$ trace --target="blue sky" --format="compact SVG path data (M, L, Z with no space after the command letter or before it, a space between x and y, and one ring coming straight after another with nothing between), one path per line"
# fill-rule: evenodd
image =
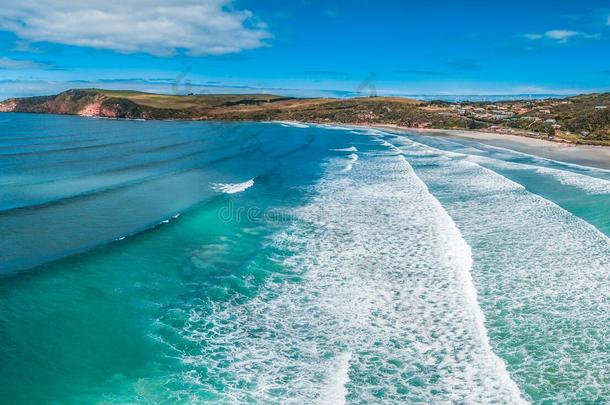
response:
M354 0L350 1L210 0L57 0L48 4L35 0L5 3L0 10L0 98L37 94L49 94L74 87L124 88L173 93L198 92L244 92L263 91L291 95L332 95L345 96L373 92L391 95L433 94L568 94L610 90L610 3L598 1L514 1L510 2L474 1L443 1L411 2Z

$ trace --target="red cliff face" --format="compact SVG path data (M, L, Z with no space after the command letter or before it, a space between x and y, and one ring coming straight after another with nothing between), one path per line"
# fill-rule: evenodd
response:
M85 106L78 114L84 116L100 116L101 114L101 103L102 102L98 101L97 102L91 103Z
M114 106L104 106L102 101L100 100L88 104L82 109L78 113L78 115L89 116L115 118L121 115Z
M12 101L8 100L10 101L0 102L0 112L10 112L14 110L16 106L16 102L14 101Z
M115 118L119 117L120 114L118 112L116 108L100 107L99 116L111 118Z

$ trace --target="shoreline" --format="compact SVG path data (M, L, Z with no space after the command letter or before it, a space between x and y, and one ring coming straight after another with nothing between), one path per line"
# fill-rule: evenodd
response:
M480 131L441 129L426 129L402 127L395 125L374 125L370 128L390 129L423 135L462 139L476 141L486 145L508 149L537 157L573 164L601 169L610 170L610 147L594 145L578 145L551 141L521 136Z

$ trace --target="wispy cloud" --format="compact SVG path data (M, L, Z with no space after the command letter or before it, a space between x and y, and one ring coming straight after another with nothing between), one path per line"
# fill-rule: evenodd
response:
M51 70L56 70L56 68L48 64L30 60L13 59L6 57L0 57L0 70L34 70L38 69Z
M0 9L0 29L13 32L22 40L30 42L47 42L112 50L124 53L144 52L158 56L170 56L180 51L193 55L215 55L233 53L266 45L264 40L270 37L265 24L257 20L251 11L237 9L233 4L233 0L178 0L170 2L162 0L94 0L90 1L74 0L56 0L52 2L42 2L35 0L22 0L4 3Z
M553 41L559 43L567 43L569 40L578 38L583 39L596 39L600 38L600 34L591 34L579 31L567 30L550 30L543 33L529 33L521 34L521 37L525 38L529 40L548 40Z

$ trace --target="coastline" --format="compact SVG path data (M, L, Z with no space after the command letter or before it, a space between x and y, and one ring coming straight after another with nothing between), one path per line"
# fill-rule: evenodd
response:
M442 129L428 129L410 128L393 125L375 125L370 127L384 129L389 129L431 136L438 136L476 141L486 145L509 149L517 152L566 163L603 169L610 170L610 147L605 146L569 144L521 136L478 131Z

